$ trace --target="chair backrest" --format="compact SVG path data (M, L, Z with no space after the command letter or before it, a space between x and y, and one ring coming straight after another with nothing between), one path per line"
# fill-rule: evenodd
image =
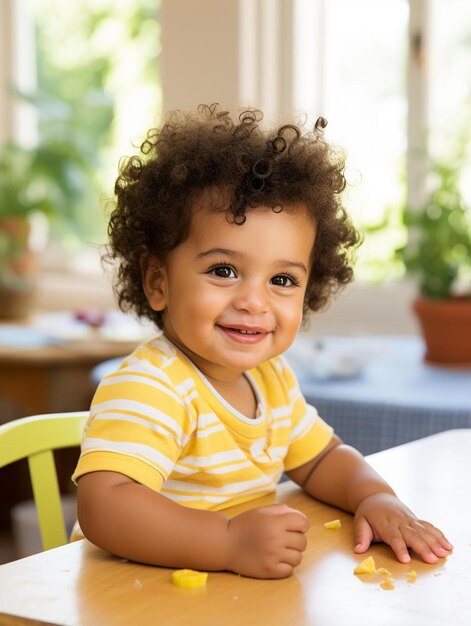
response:
M0 425L0 468L21 459L27 458L32 485L34 499L38 515L39 527L43 549L47 550L67 543L67 537L61 505L61 501L53 450L80 445L83 431L89 412L71 412L59 414L47 414L17 419Z

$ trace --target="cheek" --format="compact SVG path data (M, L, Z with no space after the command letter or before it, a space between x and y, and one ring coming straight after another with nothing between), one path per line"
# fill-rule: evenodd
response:
M221 312L227 305L227 296L224 290L215 290L208 289L203 286L196 286L194 284L185 286L188 288L181 290L177 297L173 300L174 304L172 315L176 315L180 317L184 317L188 320L194 321L198 319L201 322L205 320L209 320L216 316L221 314Z
M304 293L298 293L295 298L290 298L286 303L285 307L286 311L286 315L287 315L292 319L299 319L303 316L304 298Z
M280 310L280 312L284 320L286 326L293 328L297 331L301 323L303 315L303 299L296 299L296 301L292 301L284 303Z
M296 316L293 316L292 323L292 327L295 334L299 331L302 321L303 318L302 311L299 311Z

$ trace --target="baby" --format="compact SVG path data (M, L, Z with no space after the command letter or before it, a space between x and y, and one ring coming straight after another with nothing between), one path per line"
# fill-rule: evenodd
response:
M76 472L79 521L85 536L103 549L132 560L164 566L231 571L252 577L277 578L289 576L301 561L309 524L304 514L281 504L250 509L230 519L223 510L274 491L283 471L310 496L354 513L355 551L363 554L374 540L388 543L402 563L410 561L409 547L426 562L435 563L453 548L442 533L428 522L417 519L358 452L341 441L302 396L295 376L281 354L293 343L304 315L325 305L335 290L352 280L351 255L359 239L340 201L345 184L343 159L323 138L324 119L320 118L311 132L290 123L271 132L261 128L261 112L248 109L235 120L216 105L200 107L195 114L170 113L161 129L149 132L139 155L124 161L115 188L117 201L109 222L110 255L118 264L115 288L121 308L154 321L161 331L157 337L138 347L115 372L104 378L95 394Z

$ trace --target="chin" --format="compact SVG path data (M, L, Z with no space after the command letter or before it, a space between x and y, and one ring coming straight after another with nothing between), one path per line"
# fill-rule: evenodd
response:
M238 359L234 359L230 364L228 362L228 367L232 367L232 369L240 371L241 373L247 370L252 369L256 367L262 363L274 357L276 355L263 355L258 358L254 356L243 358Z

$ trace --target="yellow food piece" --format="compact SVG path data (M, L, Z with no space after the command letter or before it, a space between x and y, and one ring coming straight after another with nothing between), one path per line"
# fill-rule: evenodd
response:
M417 578L417 574L415 570L411 570L413 571L408 572L407 577L407 581L410 582L415 582L416 578Z
M331 529L336 530L341 528L341 523L339 519L335 519L337 520L334 520L324 523L324 527L328 529Z
M354 574L374 574L376 571L375 562L372 556L370 556L356 566L354 570Z
M176 586L180 588L194 588L198 587L205 586L208 578L208 573L204 572L200 572L188 569L184 569L180 570L177 570L172 573L172 583Z
M387 576L391 576L391 572L385 568L384 567L380 567L382 568L377 569L375 573L380 574Z
M385 590L393 590L395 587L393 581L394 580L390 577L387 577L380 585L381 588Z

